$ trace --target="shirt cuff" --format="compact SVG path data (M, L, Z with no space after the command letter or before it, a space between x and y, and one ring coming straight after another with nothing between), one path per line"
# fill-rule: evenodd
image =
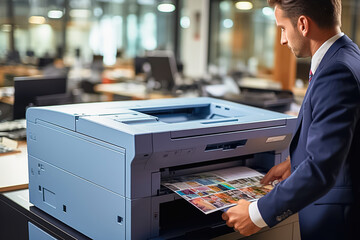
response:
M257 201L253 201L255 202L250 203L249 208L249 212L250 218L255 225L260 228L266 227L267 225L263 219L260 213L258 208Z

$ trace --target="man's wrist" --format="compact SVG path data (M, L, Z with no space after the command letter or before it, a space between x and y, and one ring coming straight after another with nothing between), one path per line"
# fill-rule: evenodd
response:
M250 218L255 225L260 228L266 227L267 225L263 219L257 205L257 201L253 201L255 202L250 203L249 208L249 214Z

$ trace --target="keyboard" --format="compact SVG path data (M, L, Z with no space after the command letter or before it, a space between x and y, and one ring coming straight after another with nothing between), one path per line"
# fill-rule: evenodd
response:
M20 119L18 120L14 120L10 121L0 122L0 137L7 137L16 140L22 140L26 139L26 120L24 119Z
M0 154L15 152L18 152L18 150L8 147L0 143Z
M14 120L10 121L0 122L0 132L8 132L26 128L26 120L24 119L17 119L19 120Z

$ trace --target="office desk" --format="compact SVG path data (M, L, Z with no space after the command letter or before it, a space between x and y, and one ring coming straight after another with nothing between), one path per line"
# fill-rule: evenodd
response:
M52 240L69 239L88 240L89 238L77 231L33 206L29 201L28 189L4 193L0 193L0 239L7 239ZM299 226L297 220L297 215L293 215L273 228L272 229L266 228L263 229L255 235L248 237L243 236L236 232L229 233L212 239L214 240L263 240L267 239L288 240L300 240L299 231ZM33 225L40 235L35 238L29 238L29 225ZM206 232L203 232L204 235L200 234L204 238L193 238L190 236L185 236L175 239L206 239ZM165 237L163 238L155 238L156 239L168 239Z
M114 99L114 95L119 95L123 96L128 97L133 100L157 99L164 98L172 98L173 96L169 94L165 94L160 92L148 92L145 85L146 84L138 83L120 82L122 83L115 83L99 84L94 87L94 90L97 92L102 93L106 95L108 101L112 101Z
M0 87L0 102L6 103L12 105L14 101L14 87Z
M3 66L0 66L0 86L5 86L12 85L13 83L13 77L18 76L30 76L39 75L43 73L37 68L38 67L27 65L7 65Z
M9 153L4 155L0 155L0 192L12 191L13 190L24 189L28 187L28 168L27 149L26 142L20 142L18 147L20 151L19 153Z
M135 73L131 65L131 68L121 68L117 67L112 69L109 68L105 69L102 75L102 79L103 83L114 83L118 82L127 81L135 78Z
M66 225L42 211L33 206L29 201L29 196L27 188L26 190L21 190L4 193L0 193L0 239L33 240L54 240L67 239L76 240L74 239L83 240L89 240L89 238ZM29 228L32 233L32 238L29 238Z

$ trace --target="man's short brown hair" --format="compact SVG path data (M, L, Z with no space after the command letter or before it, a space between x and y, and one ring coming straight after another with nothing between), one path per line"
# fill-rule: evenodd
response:
M324 28L330 28L336 26L341 26L341 0L268 0L268 4L273 7L277 6L283 10L288 18L290 18L293 24L296 25L298 17L302 15L306 16L312 19L319 27Z

